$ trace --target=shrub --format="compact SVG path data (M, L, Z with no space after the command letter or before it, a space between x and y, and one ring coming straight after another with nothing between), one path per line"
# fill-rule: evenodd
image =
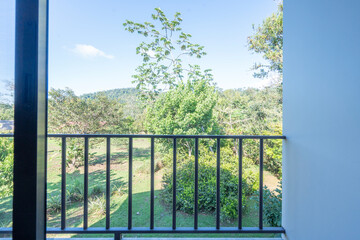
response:
M114 196L123 196L123 195L128 193L127 186L125 183L111 183L111 190L112 188L111 195Z
M220 187L221 191L220 196L222 218L230 219L235 218L238 212L238 161L232 152L222 148L221 167L221 178ZM199 159L199 198L198 205L199 211L211 213L216 210L216 155L205 148L201 148ZM177 209L189 213L193 213L194 209L194 157L183 157L179 162L177 169ZM243 178L242 182L243 190L243 197L242 202L244 208L247 204L247 196L253 193L258 186L258 173L252 168L243 168ZM172 180L173 174L170 172L165 174L163 178L164 190L162 193L163 200L167 203L172 203Z
M0 138L0 196L8 196L12 194L13 188L13 165L14 161L13 144L13 139L11 138Z
M105 190L104 192L104 188L98 185L95 185L92 189L90 196L98 196L104 194Z
M70 202L75 202L82 201L84 198L84 186L82 182L77 179L74 180L74 181L67 190L67 201Z
M48 212L52 214L55 213L60 212L61 208L61 199L59 195L50 195L47 200L47 208Z
M263 210L264 222L272 226L276 227L281 226L282 206L282 188L281 183L278 189L277 187L274 191L269 190L265 185L263 192ZM257 204L256 203L256 208L258 208L258 195L258 191L255 197L254 195L254 199L256 200Z
M270 140L272 141L268 141L267 147L265 149L264 164L265 168L276 176L280 179L282 178L282 140Z
M89 203L89 210L91 213L95 213L100 215L104 215L106 212L106 201L104 195L100 196L98 196L90 198Z

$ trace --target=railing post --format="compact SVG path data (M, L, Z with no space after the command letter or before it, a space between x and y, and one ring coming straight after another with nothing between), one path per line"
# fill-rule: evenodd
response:
M86 229L88 228L88 166L89 148L89 138L87 137L85 137L85 141L84 160L84 209L83 224L83 228Z
M175 137L173 140L173 190L172 188L173 192L172 201L173 201L172 212L172 229L175 230L176 228L176 186L176 170L177 146L177 140Z
M154 229L154 176L154 160L154 139L152 136L151 141L151 177L151 186L150 203L150 229Z
M263 229L263 139L260 139L260 164L259 169L260 173L259 194L259 228L262 229Z
M195 138L195 180L194 178L195 183L194 200L194 229L198 229L198 154L199 156L198 151L199 139L197 138Z
M239 173L238 192L238 229L242 229L242 163L243 149L243 145L242 147L243 142L241 138L239 138L239 146L238 153L239 169Z
M217 141L217 148L216 153L217 151L216 172L216 229L220 229L220 190L220 170L221 172L220 165L220 146L221 140L218 136Z
M133 173L132 173L133 155L133 139L131 136L129 139L129 159L128 178L128 182L129 186L128 193L128 229L131 229L132 227L132 177Z
M110 189L110 171L111 163L110 165L111 155L111 141L110 137L107 137L106 140L106 229L109 229L110 227L110 194L111 196Z
M122 236L122 234L120 233L115 233L114 236L114 240L119 240L123 239Z
M61 206L61 228L62 230L66 228L66 165L67 167L66 160L66 137L62 137L62 148L61 155L62 153L61 162Z

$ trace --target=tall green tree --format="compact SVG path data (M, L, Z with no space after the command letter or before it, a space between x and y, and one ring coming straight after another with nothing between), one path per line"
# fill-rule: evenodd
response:
M283 65L283 3L281 2L278 6L278 11L267 18L263 22L260 26L256 27L253 24L254 34L248 38L248 46L249 50L253 52L262 54L262 57L269 63L267 64L255 63L253 67L254 72L254 76L261 78L268 76L269 72L278 72L282 77Z
M13 166L14 160L13 143L13 139L7 138L0 138L0 197L7 196L8 196L12 193L13 189Z
M62 89L51 89L49 92L49 133L75 133L80 134L103 133L130 133L132 119L125 116L124 117L122 104L113 99L109 99L105 94L99 94L92 98L81 98L78 96L70 89L60 90Z
M145 125L148 131L155 134L182 135L194 135L215 134L219 134L219 128L214 114L213 113L218 97L215 87L210 84L205 79L193 79L195 80L190 80L185 83L181 83L175 88L159 96L158 98L152 106L148 108ZM181 142L187 150L189 155L191 155L193 143L187 140L181 140Z
M131 131L133 121L131 118L124 116L123 111L122 104L115 100L109 98L103 94L99 94L91 98L80 98L70 89L61 90L59 89L51 89L49 93L49 102L48 129L50 133L90 134L99 133L130 133ZM84 144L82 139L69 139L67 142L67 154L68 164L77 167L83 164ZM92 141L92 144L96 144L97 142Z
M160 8L155 8L155 12L152 16L152 22L136 23L132 21L128 20L123 24L126 30L130 32L140 34L149 41L143 41L136 49L136 53L142 57L142 64L136 68L136 73L133 77L138 89L141 90L140 94L143 99L152 100L161 93L174 88L178 85L187 81L187 79L196 77L200 79L204 79L208 81L212 79L212 75L209 69L202 71L199 65L194 64L186 64L186 60L190 57L200 58L206 55L204 47L191 41L192 35L184 32L180 26L182 21L181 14L178 12L174 14L173 18L169 19Z

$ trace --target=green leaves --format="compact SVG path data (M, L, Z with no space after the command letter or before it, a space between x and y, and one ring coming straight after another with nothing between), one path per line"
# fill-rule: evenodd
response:
M256 28L253 26L255 32L253 36L248 37L248 46L249 50L253 52L262 54L263 58L270 63L267 65L258 63L254 64L253 69L257 71L253 76L261 78L268 76L269 72L276 72L282 74L283 64L283 6L282 2L279 6L278 11L269 17L264 20L262 24Z
M99 94L91 98L83 98L76 96L74 92L70 89L61 90L59 89L51 89L49 93L49 105L48 128L50 133L70 133L74 134L109 133L127 133L131 132L133 120L130 118L125 116L123 112L123 106L115 100L110 99L103 94ZM83 160L83 144L82 140L76 139L68 139L68 145L67 158L70 164L76 167L81 165Z
M136 33L150 40L149 41L140 43L136 50L136 54L142 55L142 64L135 69L136 73L133 76L133 83L137 84L137 89L141 90L140 99L152 101L161 93L175 87L190 78L198 77L200 79L206 78L209 79L211 75L200 70L198 66L196 68L197 73L184 75L184 72L193 72L194 66L185 67L186 65L180 64L188 57L193 57L200 58L206 55L203 45L195 44L190 41L192 35L187 33L182 32L181 23L182 22L181 13L176 12L171 21L160 8L155 8L155 13L151 14L153 22L138 23L128 20L123 25L126 31L132 33Z
M14 157L13 146L13 139L11 138L0 138L0 197L7 196L8 196L12 193L13 189L13 161Z
M187 78L189 79L186 83L182 83L165 93L161 94L153 104L154 105L148 106L145 124L146 129L150 132L156 134L183 134L187 135L192 134L196 135L209 134L219 134L219 128L213 114L213 110L218 98L215 87L207 78L200 79L195 75ZM182 144L182 149L186 152L191 152L192 145L185 141Z

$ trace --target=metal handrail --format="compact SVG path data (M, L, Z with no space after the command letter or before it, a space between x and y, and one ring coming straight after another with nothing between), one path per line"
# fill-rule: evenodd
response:
M123 233L286 233L283 227L263 227L263 169L264 139L287 139L283 136L219 135L158 135L136 134L48 134L47 137L54 138L61 138L61 219L61 228L47 228L47 233L113 233L116 240L119 239ZM172 227L168 228L154 228L154 152L155 139L173 139L173 148L172 213ZM133 138L151 138L151 163L150 220L149 227L136 228L132 226L132 188ZM194 163L195 167L194 216L194 222L193 227L187 228L177 228L176 223L176 175L177 139L195 139L195 159ZM115 227L110 227L110 157L111 151L110 147L112 138L128 138L129 163L128 172L128 224L127 228ZM66 228L66 146L67 138L84 138L84 213L83 228ZM238 211L238 227L220 227L220 172L221 148L220 150L221 139L235 139L239 141L238 157L239 161L239 169L238 196L239 200ZM105 228L98 228L88 227L88 172L89 138L106 138L106 219ZM216 139L216 219L216 223L215 227L198 227L198 173L199 139ZM242 171L243 139L259 139L259 223L257 228L242 227ZM0 228L0 233L10 233L12 228ZM0 134L0 137L13 137L13 134Z

